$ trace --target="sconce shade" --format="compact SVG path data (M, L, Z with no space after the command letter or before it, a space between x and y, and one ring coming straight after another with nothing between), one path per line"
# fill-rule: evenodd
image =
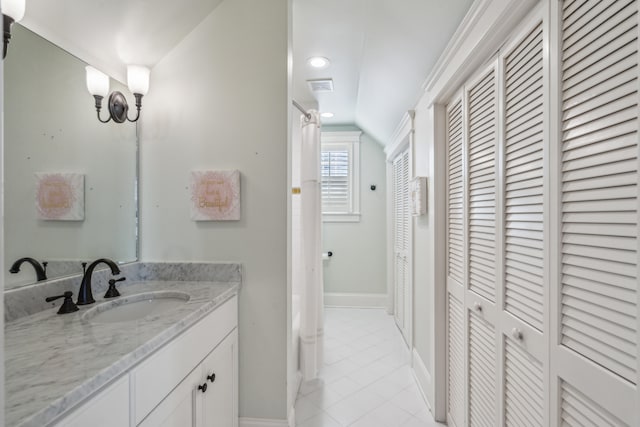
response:
M19 22L24 17L25 11L25 0L2 0L1 6L2 8L2 13L12 18L15 22Z
M94 68L90 66L86 66L86 80L87 88L90 94L97 96L105 97L109 92L109 77L105 74Z
M144 66L132 65L127 66L127 80L129 89L133 94L146 95L148 91L149 87L149 80L150 70Z

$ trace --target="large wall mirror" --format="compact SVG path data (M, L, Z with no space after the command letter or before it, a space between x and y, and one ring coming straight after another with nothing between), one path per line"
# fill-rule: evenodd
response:
M5 290L36 282L35 270L25 263L18 274L10 274L9 269L18 258L30 257L47 264L47 276L51 278L83 272L81 263L105 256L120 263L137 260L137 177L138 151L135 123L101 123L97 120L93 97L87 91L85 81L85 63L29 30L17 24L12 27L12 38L4 65L4 114ZM111 90L119 90L129 99L133 99L125 85L111 79Z

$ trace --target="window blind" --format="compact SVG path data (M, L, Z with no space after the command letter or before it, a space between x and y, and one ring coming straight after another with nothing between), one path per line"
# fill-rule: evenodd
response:
M321 181L322 209L323 213L350 213L350 195L351 191L350 174L350 154L348 149L334 149L321 152Z

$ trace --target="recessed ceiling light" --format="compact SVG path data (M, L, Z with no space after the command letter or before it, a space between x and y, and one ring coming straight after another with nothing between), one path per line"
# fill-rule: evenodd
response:
M314 68L318 68L320 69L328 67L330 64L329 58L317 56L316 57L312 57L308 59L308 64Z
M334 117L334 113L330 112L322 112L321 115L322 118L332 118Z

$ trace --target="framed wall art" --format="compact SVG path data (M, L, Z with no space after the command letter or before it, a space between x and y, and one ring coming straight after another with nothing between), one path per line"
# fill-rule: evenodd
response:
M41 220L80 221L84 220L84 175L76 173L36 173L36 195L35 202L36 206L37 218Z
M240 172L237 170L229 170L225 171L191 171L191 219L197 221L229 221L240 220Z

